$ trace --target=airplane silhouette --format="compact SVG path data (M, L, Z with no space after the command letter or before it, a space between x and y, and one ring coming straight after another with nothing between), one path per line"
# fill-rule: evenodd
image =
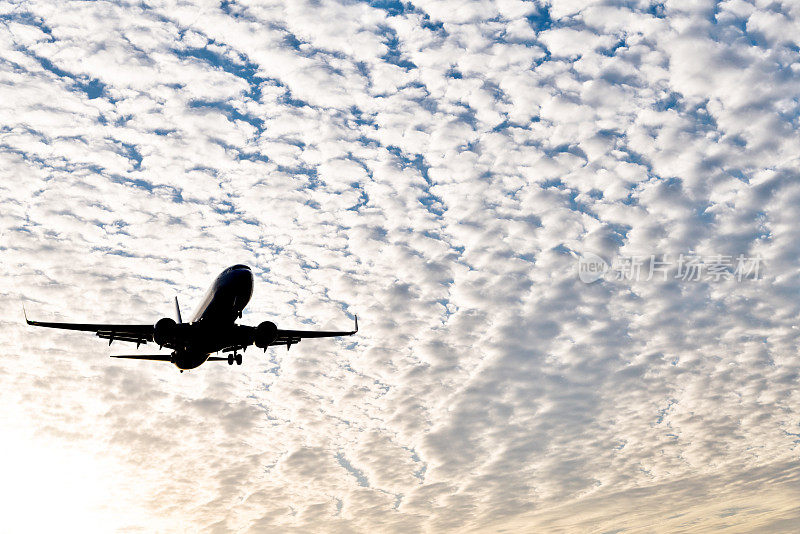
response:
M161 348L165 347L173 351L171 355L117 355L111 357L172 362L181 372L198 367L207 361L227 361L229 365L241 365L242 357L238 351L254 345L265 350L270 346L283 345L289 348L303 339L354 335L359 329L356 315L354 331L323 331L279 329L273 321L264 321L255 327L235 324L252 295L253 283L252 271L245 265L239 264L227 268L215 279L191 320L186 323L182 322L177 296L174 301L177 321L167 317L160 319L154 324L97 324L30 321L23 307L26 324L43 327L95 332L98 337L109 340L109 345L115 341L134 342L138 346L152 341ZM220 351L229 353L226 357L210 356Z

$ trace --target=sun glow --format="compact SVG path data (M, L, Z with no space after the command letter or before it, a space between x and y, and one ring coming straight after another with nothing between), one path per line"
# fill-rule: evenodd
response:
M74 447L67 448L60 446L65 440L51 441L36 438L27 432L10 430L0 443L0 472L3 478L0 494L4 510L3 524L12 532L58 531L66 528L79 528L83 531L92 532L108 531L113 523L118 523L119 519L114 519L113 510L106 507L110 498L108 478L103 471L103 461L89 451Z

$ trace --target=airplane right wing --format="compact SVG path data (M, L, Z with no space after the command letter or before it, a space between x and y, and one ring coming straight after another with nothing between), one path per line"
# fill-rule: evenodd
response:
M303 339L310 338L338 337L343 336L351 336L358 332L358 322L356 315L354 330L350 331L326 331L304 330L294 330L278 329L276 339L270 344L275 345L286 345L287 348Z

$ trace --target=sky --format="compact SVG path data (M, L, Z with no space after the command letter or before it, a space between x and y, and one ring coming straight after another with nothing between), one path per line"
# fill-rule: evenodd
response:
M788 1L521 1L515 0L149 1L139 2L0 1L0 336L0 474L0 531L38 532L76 524L95 532L794 532L800 519L800 263L800 4ZM134 345L106 342L86 333L26 328L21 311L38 320L150 323L171 315L176 294L187 316L218 272L236 262L252 266L256 285L242 324L273 320L282 328L350 328L357 313L361 329L355 337L245 352L242 367L212 362L182 374L168 363L112 360L110 354L136 353Z

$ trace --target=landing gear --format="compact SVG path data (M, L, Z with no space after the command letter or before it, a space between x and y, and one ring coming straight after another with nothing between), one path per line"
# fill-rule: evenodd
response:
M242 363L242 355L240 354L234 354L234 358L236 362L237 365L241 365Z
M234 361L234 357L233 354L229 354L227 360L229 365L233 365Z

